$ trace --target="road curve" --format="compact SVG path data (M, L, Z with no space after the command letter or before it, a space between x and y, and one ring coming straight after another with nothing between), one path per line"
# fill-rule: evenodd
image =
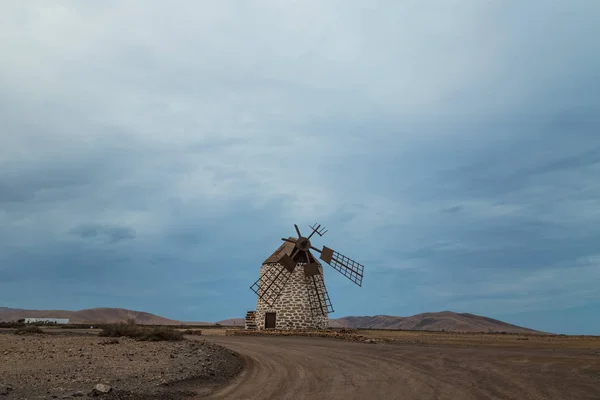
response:
M357 343L333 339L294 337L244 337L214 336L206 339L229 348L241 354L246 364L245 370L232 382L209 395L213 399L326 399L330 400L371 399L447 399L451 400L486 399L559 399L600 400L600 366L597 359L589 358L590 362L573 362L572 355L545 351L514 351L483 348L478 349Z

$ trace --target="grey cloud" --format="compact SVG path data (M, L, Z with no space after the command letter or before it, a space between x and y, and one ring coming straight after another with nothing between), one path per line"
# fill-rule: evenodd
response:
M463 210L464 206L460 205L456 205L454 206L442 209L442 212L451 214L455 214L459 213Z
M3 261L3 271L30 285L53 282L60 283L94 283L101 285L114 281L116 276L127 277L131 273L136 274L135 268L131 268L136 257L128 248L108 250L88 242L59 241L55 240L48 244L39 244L34 248L24 252L14 248Z
M22 203L32 201L39 196L43 196L42 201L52 197L58 193L73 190L81 190L83 186L87 185L93 181L89 175L90 170L82 169L80 165L72 165L71 168L61 168L54 165L48 165L33 171L20 171L12 176L6 173L0 173L0 203Z
M584 151L575 155L564 157L557 157L553 160L549 161L544 164L533 167L521 169L515 172L514 176L525 176L530 177L539 174L544 174L559 171L577 170L578 172L587 167L594 166L600 163L600 146L587 151Z
M136 230L130 227L114 226L90 223L86 224L80 225L71 229L70 233L84 239L97 239L104 240L110 243L117 243L126 240L135 239L136 235Z
M9 61L0 65L0 191L0 301L20 301L19 282L35 289L34 281L60 282L65 298L107 304L110 294L124 303L163 309L167 296L153 303L152 292L171 293L169 308L185 317L198 317L180 310L198 306L204 317L246 309L256 299L239 288L255 280L259 264L294 227L320 222L331 230L321 242L369 264L363 292L349 291L342 277L330 274L334 304L349 312L409 314L420 306L445 309L448 304L464 305L486 296L476 286L487 287L504 274L522 277L560 267L568 274L578 258L593 255L598 243L598 163L600 159L600 103L596 4L474 3L454 7L441 0L424 7L388 2L370 10L349 2L277 5L261 1L240 8L223 1L210 5L149 3L142 9L118 2L82 3L51 15L37 3L14 2L0 18L0 34L10 39L0 49ZM230 296L227 304L201 309L207 288ZM489 297L489 307L506 308L518 303ZM452 292L449 297L422 296L422 288ZM551 304L544 293L530 302L541 309ZM29 297L46 304L43 290ZM152 24L156 16L178 24ZM112 29L95 29L110 20ZM560 298L575 294L571 285ZM565 15L577 16L578 24L571 23Z
M600 153L598 148L591 149L581 149L573 155L565 156L544 156L545 160L536 162L533 166L530 159L536 157L537 151L513 153L503 150L492 152L487 162L475 163L467 167L445 174L443 184L452 196L464 196L468 198L482 198L496 201L507 201L511 203L521 200L528 200L538 201L554 197L559 198L570 193L574 196L578 196L581 188L592 185L598 164L600 160Z

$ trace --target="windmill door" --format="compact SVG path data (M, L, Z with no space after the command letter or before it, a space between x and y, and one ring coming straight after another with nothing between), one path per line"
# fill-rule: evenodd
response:
M273 328L273 330L276 326L276 313L274 312L269 312L265 313L265 329Z

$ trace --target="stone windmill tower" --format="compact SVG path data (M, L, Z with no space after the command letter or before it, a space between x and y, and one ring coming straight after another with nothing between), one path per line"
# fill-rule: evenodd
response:
M281 238L284 242L274 253L263 262L259 278L250 288L258 295L256 311L248 311L246 318L246 329L323 329L328 327L328 315L334 311L324 281L322 264L313 256L310 249L320 253L320 258L360 287L362 283L364 266L325 246L321 249L312 246L310 240L315 233L322 236L327 232L318 225L311 226L312 232L307 238L302 236L297 225L294 224L298 238Z

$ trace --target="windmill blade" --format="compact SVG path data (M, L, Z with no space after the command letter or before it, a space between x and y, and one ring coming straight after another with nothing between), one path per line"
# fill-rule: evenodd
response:
M278 263L284 267L289 273L291 273L295 270L296 263L293 258L285 254L279 259Z
M258 296L262 300L266 302L269 306L273 307L276 301L279 297L283 289L287 283L292 273L285 267L281 265L274 265L265 273L250 287Z
M298 238L301 238L302 236L298 227L295 223L294 225L295 229L298 235Z
M329 314L334 312L334 310L321 274L314 274L316 275L307 276L306 279L309 301L312 316L317 316L321 315L325 317Z
M320 274L319 268L319 264L315 263L308 263L304 265L304 273L306 277L308 277Z
M319 265L319 264L315 262L311 262L311 257L310 253L307 249L306 251L304 251L306 259L306 263L305 263L303 268L304 270L305 277L309 277L315 275L320 274Z
M320 252L320 258L354 283L362 287L363 272L365 266L323 245L323 248Z

